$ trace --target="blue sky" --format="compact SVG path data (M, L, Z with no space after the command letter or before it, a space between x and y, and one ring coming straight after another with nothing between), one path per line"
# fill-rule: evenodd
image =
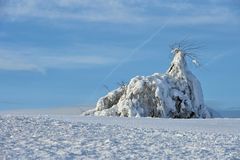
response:
M47 1L37 0L0 0L0 109L17 108L31 108L94 105L99 97L107 93L103 86L107 85L110 89L114 89L120 81L129 81L131 77L138 75L149 75L156 72L164 73L168 67L171 60L171 55L169 45L185 38L204 44L204 47L198 50L197 54L202 65L197 68L189 64L195 74L201 81L206 104L214 108L240 108L240 74L239 70L240 66L240 1L236 0L171 1L155 0L146 1L136 0L52 0Z

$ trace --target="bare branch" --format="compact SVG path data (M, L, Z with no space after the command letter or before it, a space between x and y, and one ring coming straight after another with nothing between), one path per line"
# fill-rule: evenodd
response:
M197 57L196 52L200 49L204 47L204 45L205 44L194 41L191 41L187 39L185 39L179 42L175 42L169 47L173 50L179 50L187 57L189 57L196 66L200 66L198 59L198 55Z
M103 87L107 90L105 91L110 92L110 90L108 86L107 85L103 85Z
M127 90L127 86L128 84L126 82L122 81L117 83L124 92L124 95L126 95Z

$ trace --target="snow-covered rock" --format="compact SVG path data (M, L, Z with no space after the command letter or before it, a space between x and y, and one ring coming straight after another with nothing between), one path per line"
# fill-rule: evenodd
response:
M188 70L187 65L186 58L188 54L176 47L173 51L174 57L169 68L165 74L156 73L150 76L136 76L130 80L129 84L123 85L98 100L97 104L95 109L85 112L84 115L109 116L139 117L152 117L175 118L210 118L211 116L204 104L203 95L202 91L201 86L197 78Z

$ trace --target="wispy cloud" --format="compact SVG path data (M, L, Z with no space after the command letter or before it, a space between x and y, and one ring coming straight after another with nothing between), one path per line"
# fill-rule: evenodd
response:
M109 0L110 1L98 0L79 0L81 1L75 0L54 0L46 2L39 0L21 0L19 1L11 0L5 2L2 6L1 11L1 15L9 18L13 20L26 19L34 17L44 19L53 19L80 20L84 21L105 22L131 22L132 20L136 21L140 21L142 18L134 14L127 6L123 5L121 1Z
M18 71L22 70L23 71L36 71L44 73L45 72L49 69L57 69L76 68L89 67L103 65L107 65L115 63L117 60L113 58L109 57L105 57L100 55L89 55L91 56L85 55L71 55L67 56L65 55L53 56L49 56L38 54L22 54L12 50L2 50L4 49L0 50L0 70L13 70Z
M169 1L157 0L145 1L133 0L129 1L115 0L52 0L47 2L40 0L7 0L9 1L2 1L0 15L3 17L7 17L13 20L19 20L33 18L37 18L46 20L53 19L85 21L120 23L160 23L169 19L172 18L171 24L187 24L223 24L227 22L236 23L238 22L239 16L238 12L225 3L219 3L216 1L211 0L200 3L185 1ZM231 0L229 4L234 3Z
M206 63L204 65L205 67L210 65L216 62L217 61L218 61L227 56L229 55L225 53L221 53L219 54L218 54L210 58L210 60Z
M224 53L221 53L219 50L218 54L214 54L216 55L206 57L207 60L208 58L208 62L205 63L204 66L208 66L213 64L224 59L224 58L233 57L238 53L233 49L228 49L230 50L225 50Z

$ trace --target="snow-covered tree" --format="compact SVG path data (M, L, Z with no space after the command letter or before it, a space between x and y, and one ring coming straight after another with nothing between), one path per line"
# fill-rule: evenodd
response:
M156 73L150 76L137 76L131 79L129 83L114 90L98 100L97 104L95 109L85 112L84 115L109 116L139 117L154 117L177 118L209 118L211 117L204 103L202 90L200 84L198 80L191 72L188 68L186 58L189 57L192 59L193 63L197 64L196 59L188 51L192 47L186 48L178 45L178 47L174 47L172 51L173 55L173 59L169 68L165 74Z

